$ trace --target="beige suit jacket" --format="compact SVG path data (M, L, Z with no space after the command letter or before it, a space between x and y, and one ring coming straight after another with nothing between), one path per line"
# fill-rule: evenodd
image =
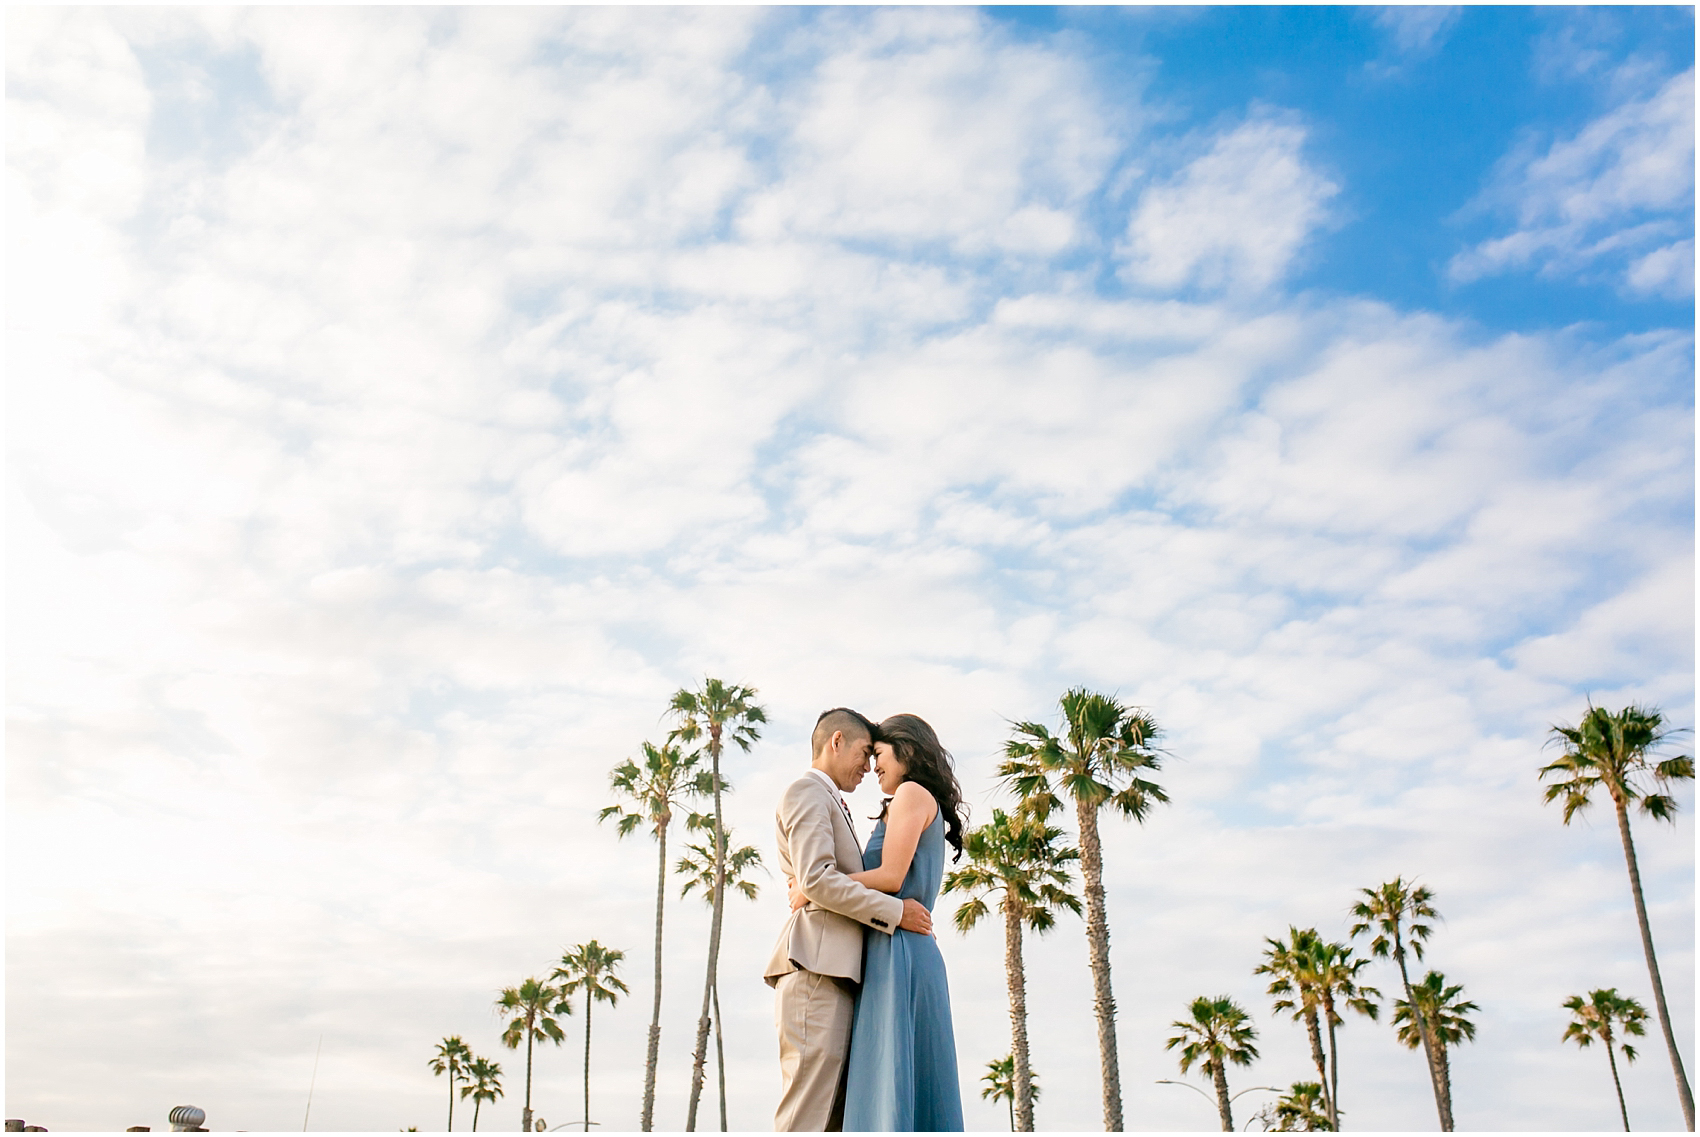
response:
M763 977L773 986L782 975L799 970L861 982L863 926L891 935L903 916L903 902L895 896L875 891L847 878L849 874L862 871L862 853L848 821L828 785L809 772L786 789L776 814L779 863L784 875L798 881L811 902L790 913Z

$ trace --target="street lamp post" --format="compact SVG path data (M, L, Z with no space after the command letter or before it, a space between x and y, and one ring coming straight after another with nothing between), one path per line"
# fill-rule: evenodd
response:
M1213 1095L1207 1093L1198 1087L1188 1082L1165 1079L1158 1079L1156 1084L1166 1084L1183 1086L1197 1092L1213 1105L1217 1103ZM1253 1086L1240 1090L1229 1097L1230 1104L1244 1094L1256 1091L1282 1092L1278 1087L1262 1086ZM1250 1120L1246 1123L1249 1127Z

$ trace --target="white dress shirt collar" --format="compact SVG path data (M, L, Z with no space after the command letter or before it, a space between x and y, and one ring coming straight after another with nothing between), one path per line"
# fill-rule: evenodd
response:
M843 805L844 801L842 792L838 786L826 772L816 767L810 766L810 772L821 779L831 790L835 798Z

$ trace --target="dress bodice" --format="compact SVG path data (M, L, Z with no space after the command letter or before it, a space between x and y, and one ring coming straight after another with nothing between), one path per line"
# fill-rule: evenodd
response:
M931 911L935 903L941 886L945 858L944 822L941 809L937 809L933 820L922 833L907 873L900 889L895 895L902 899L915 898ZM863 857L864 870L880 867L886 827L883 818L876 825L868 841Z

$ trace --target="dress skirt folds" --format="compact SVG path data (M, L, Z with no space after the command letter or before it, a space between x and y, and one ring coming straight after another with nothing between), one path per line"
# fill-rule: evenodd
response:
M899 929L891 935L869 932L865 937L863 980L857 1000L846 1073L844 1131L895 1132L960 1132L964 1129L947 976L936 939ZM944 823L941 810L922 836L898 897L917 899L931 910L937 898L944 870ZM883 820L875 828L864 854L864 868L879 867L885 832Z

